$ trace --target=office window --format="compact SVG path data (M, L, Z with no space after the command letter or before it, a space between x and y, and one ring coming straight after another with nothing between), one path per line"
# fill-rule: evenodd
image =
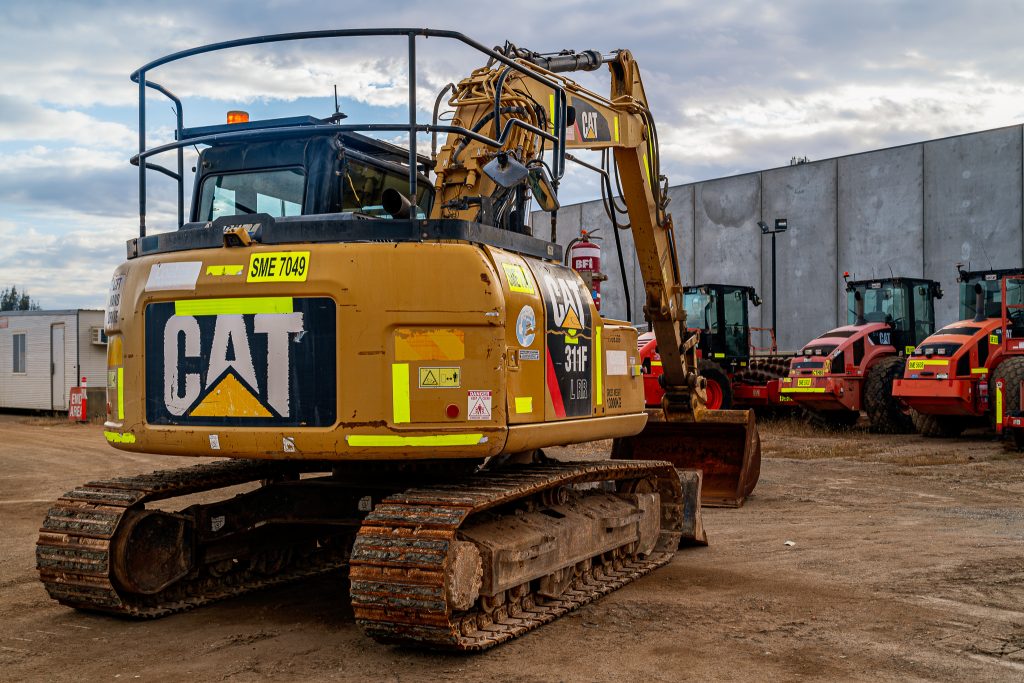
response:
M26 372L26 362L25 358L26 352L26 333L13 334L13 372L22 374Z

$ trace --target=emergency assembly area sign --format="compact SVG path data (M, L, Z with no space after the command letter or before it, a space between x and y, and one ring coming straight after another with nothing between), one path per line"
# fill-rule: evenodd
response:
M571 268L540 262L531 264L535 269L545 306L545 322L546 342L545 346L546 382L556 415L560 417L578 417L592 415L591 366L593 359L593 324L590 307L591 295Z
M329 298L260 297L256 298L193 300L148 304L145 314L146 342L146 415L149 423L229 426L289 425L300 426L328 426L335 422L336 390L335 306Z

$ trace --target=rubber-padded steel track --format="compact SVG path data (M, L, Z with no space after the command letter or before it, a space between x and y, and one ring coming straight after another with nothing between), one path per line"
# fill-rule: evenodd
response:
M480 650L505 642L583 605L670 561L680 542L682 506L679 479L674 468L662 462L630 461L605 461L597 462L556 463L504 469L496 473L482 473L450 484L412 489L385 499L366 519L358 535L350 564L351 592L354 615L370 636L385 642L458 650ZM458 528L474 514L566 485L625 480L648 480L661 495L661 532L655 549L648 557L635 557L626 549L600 555L577 570L575 579L557 599L544 598L531 590L532 582L490 598L482 597L472 609L462 612L453 609L445 592L450 544L457 539Z
M257 589L328 571L345 565L347 558L339 557L339 550L324 551L298 559L274 575L243 569L218 577L202 573L197 577L184 579L154 595L136 595L119 590L112 577L112 542L127 511L149 502L307 471L325 470L323 463L306 463L233 460L88 483L62 496L50 509L41 528L36 550L37 564L41 579L51 597L68 606L144 618L158 617Z

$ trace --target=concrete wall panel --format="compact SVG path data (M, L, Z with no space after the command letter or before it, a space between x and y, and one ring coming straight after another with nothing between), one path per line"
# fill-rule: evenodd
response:
M615 234L601 201L595 201L582 204L582 225L589 230L598 230L595 242L602 247L602 269L609 279L601 285L602 299L601 311L604 316L622 320L626 319L625 292L615 242ZM629 289L631 300L635 300L636 261L631 233L627 230L618 230L622 249L626 279ZM635 306L632 312L634 319L638 316Z
M942 324L954 320L957 310L957 290L955 284L955 263L969 263L976 269L1018 267L1022 266L1022 166L1021 127L1016 126L924 143L924 259L926 276L941 281L947 296L937 304L937 323Z
M761 238L757 222L760 218L761 192L760 178L757 173L695 184L694 190L695 216L694 250L695 270L692 284L713 283L748 285L761 289ZM753 309L750 323L756 326L761 324L760 309Z
M686 284L694 284L694 257L695 253L694 202L695 188L693 184L668 188L670 201L668 210L673 219L677 258L680 267L682 282Z
M923 257L923 170L921 145L915 145L838 158L838 273L849 271L853 280L890 276L890 270L897 277L922 277L924 268ZM846 290L840 282L837 301L838 325L847 321Z
M781 349L795 350L832 325L836 319L837 283L836 263L837 255L836 224L837 193L836 188L836 160L819 161L763 172L763 220L772 227L776 218L787 218L789 230L777 236L778 301L778 321L776 335ZM771 325L771 237L761 237L759 229L757 239L764 242L761 289L763 299L762 316L765 326Z

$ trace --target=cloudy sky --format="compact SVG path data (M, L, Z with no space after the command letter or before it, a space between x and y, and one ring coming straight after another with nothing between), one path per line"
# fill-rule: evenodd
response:
M641 66L662 143L663 170L675 184L785 165L793 155L816 159L1018 123L1024 120L1024 2L907 1L903 2L699 1L513 0L507 3L316 0L131 2L127 0L75 2L0 3L0 285L24 288L46 308L101 307L111 270L124 257L124 241L138 233L136 173L126 162L137 146L136 89L127 76L144 63L173 51L216 41L274 32L381 26L410 26L460 30L488 46L510 41L537 51L630 48ZM186 126L222 123L226 109L246 108L254 117L331 113L333 84L351 121L400 121L405 115L404 44L395 39L348 44L331 41L289 48L246 48L163 68L151 76L185 98ZM437 89L480 65L476 53L421 39L418 83L424 123ZM150 231L174 228L173 188L169 180L150 174ZM171 140L173 114L157 95L148 106L150 144ZM573 201L597 197L596 185L572 188ZM603 74L579 79L602 93L607 86Z

